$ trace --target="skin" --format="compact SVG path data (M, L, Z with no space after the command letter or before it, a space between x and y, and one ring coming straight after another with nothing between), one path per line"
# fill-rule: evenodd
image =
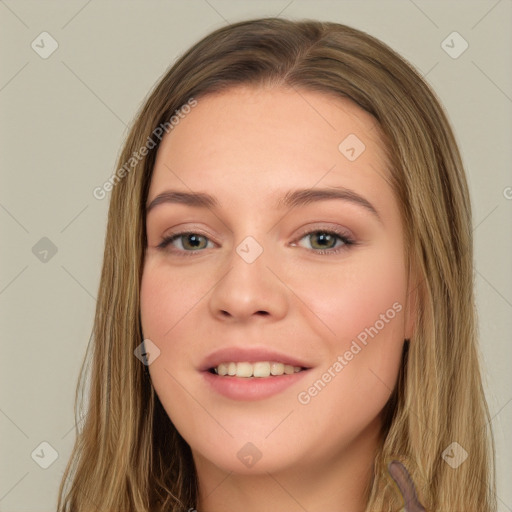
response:
M338 510L357 512L365 509L364 489L372 475L372 465L380 439L381 413L397 380L404 339L412 335L413 316L404 314L408 299L403 234L398 205L388 182L383 140L374 118L350 101L322 93L281 88L259 89L243 86L198 99L198 105L161 141L148 194L148 204L164 190L206 192L218 198L219 208L202 208L164 202L149 211L146 220L148 242L141 285L141 315L143 335L159 347L160 354L149 367L152 383L171 420L192 449L200 487L199 512ZM198 369L204 357L215 349L233 345L270 347L308 362L308 374L283 392L260 401L231 400L210 390ZM322 376L349 348L358 335L373 324L396 302L403 308L305 405L296 398ZM338 187L348 188L367 199L378 212L379 218L360 205L337 199L323 200L293 209L277 209L275 203L287 190ZM255 239L264 252L250 265L235 250L248 235ZM355 134L367 148L352 162L337 147L350 134ZM197 250L185 236L162 249L156 248L164 236L190 230L201 235ZM250 441L262 457L251 467L245 466L236 454ZM322 243L317 234L334 228L349 233L357 245L345 246L336 236ZM338 254L318 254L322 247L327 251L341 250Z

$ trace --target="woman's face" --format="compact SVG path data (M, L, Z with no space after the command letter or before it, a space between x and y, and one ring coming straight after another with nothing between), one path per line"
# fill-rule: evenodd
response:
M178 430L191 447L198 470L215 466L221 470L249 474L331 466L372 453L379 438L380 416L397 379L404 339L410 336L412 321L404 313L408 299L403 234L397 203L385 178L387 174L384 146L375 119L350 101L315 92L241 87L199 99L197 105L165 136L158 151L147 202L147 246L141 290L141 316L144 337L161 351L148 368L160 401Z

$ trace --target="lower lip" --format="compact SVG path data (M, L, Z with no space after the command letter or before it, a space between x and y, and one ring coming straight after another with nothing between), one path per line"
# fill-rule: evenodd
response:
M230 376L220 376L206 371L202 372L206 381L213 390L226 397L235 400L243 400L247 401L264 399L277 394L283 391L297 382L304 377L308 370L301 370L303 371L287 375L267 377L263 378L257 377L245 378Z

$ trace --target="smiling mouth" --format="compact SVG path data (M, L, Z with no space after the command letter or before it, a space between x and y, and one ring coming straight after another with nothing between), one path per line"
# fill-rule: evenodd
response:
M260 362L228 362L222 363L215 367L208 369L209 372L220 376L224 376L246 378L263 378L275 376L291 375L307 369L300 366L285 365L287 364L276 362L262 361Z

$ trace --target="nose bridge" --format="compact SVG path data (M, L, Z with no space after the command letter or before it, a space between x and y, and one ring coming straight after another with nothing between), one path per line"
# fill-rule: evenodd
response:
M255 236L248 235L234 246L228 262L229 270L214 288L210 300L210 307L212 314L219 316L246 319L255 314L261 315L263 313L278 318L284 316L287 306L286 290L270 269L274 266L272 255L275 253L269 247L257 240ZM256 235L263 243L264 234Z

